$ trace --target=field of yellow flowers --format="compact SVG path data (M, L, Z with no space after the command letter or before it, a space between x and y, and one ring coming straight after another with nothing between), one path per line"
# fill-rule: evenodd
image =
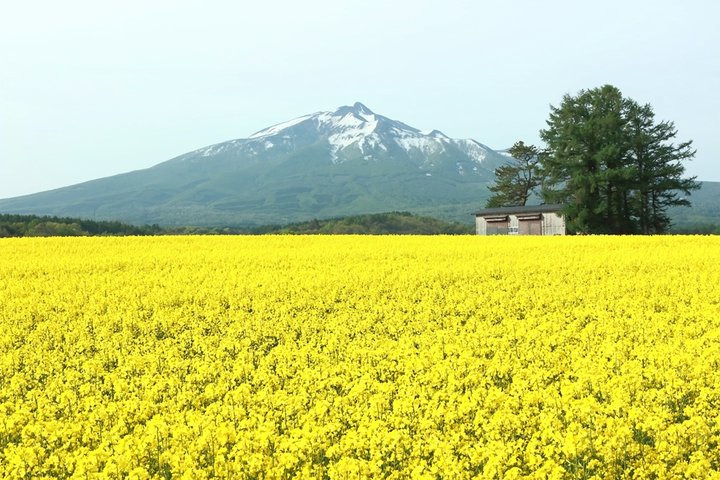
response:
M59 238L0 240L0 478L451 478L717 478L720 467L720 240L716 237L325 237L270 236L256 237Z

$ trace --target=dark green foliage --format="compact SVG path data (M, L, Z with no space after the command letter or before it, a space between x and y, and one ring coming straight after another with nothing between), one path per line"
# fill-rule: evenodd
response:
M666 210L670 207L691 205L686 196L700 187L694 178L682 178L684 171L683 161L691 159L695 153L691 148L691 142L676 144L671 143L677 132L672 122L655 122L653 110L650 105L641 105L631 99L625 98L616 87L606 85L599 88L581 91L575 98L566 94L560 107L552 107L547 129L539 133L548 146L542 157L542 166L547 177L543 195L546 202L566 204L564 211L570 231L586 233L665 233L672 225Z
M106 236L137 235L227 235L248 234L252 235L267 234L376 234L473 234L473 225L448 222L429 217L418 216L407 212L390 212L311 221L284 225L268 225L249 229L226 227L195 227L191 226L168 228L161 228L157 225L149 226L136 226L115 222L108 222L66 218L0 214L0 237L51 236Z
M634 204L637 215L639 231L645 234L667 232L672 224L667 211L668 207L691 206L686 196L701 186L692 178L682 178L684 167L681 162L693 158L695 154L690 141L675 145L669 142L676 136L677 132L672 122L654 123L654 113L649 105L641 106L633 102L630 107L628 127L630 135L630 160L636 180Z
M490 208L495 207L524 206L530 197L541 184L540 158L538 148L532 145L525 145L523 141L518 141L507 151L513 158L506 164L495 168L495 184L488 188L493 194L487 202L486 207Z
M73 218L28 215L0 214L0 237L51 236L88 236L111 235L152 235L161 233L162 229L156 225L150 226L136 226L114 221L97 221Z
M473 233L472 225L447 222L433 218L414 215L408 212L391 212L385 213L362 215L322 220L315 220L283 226L273 226L262 227L252 230L252 233L278 233L301 234L370 234L374 235L389 234L421 234L425 235L442 234L468 234Z
M459 234L470 234L474 232L474 225L449 222L429 217L415 215L408 212L388 212L323 219L314 219L309 221L292 223L284 225L266 225L249 228L217 227L176 227L163 230L166 234L203 235L231 235L235 234L250 235L279 234L324 234L328 235L343 234L360 234L377 235L408 234L427 235L446 234L450 235Z

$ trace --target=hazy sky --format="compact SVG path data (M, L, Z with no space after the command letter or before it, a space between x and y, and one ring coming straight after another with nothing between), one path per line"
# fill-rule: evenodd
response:
M687 165L687 172L704 180L720 181L720 3L715 0L530 1L316 0L213 1L153 0L94 1L86 0L4 2L0 24L0 198L26 194L147 167L202 146L249 135L265 127L302 115L361 101L376 112L424 130L438 129L455 138L472 138L499 150L519 140L538 144L538 131L545 126L550 104L558 106L564 94L612 83L635 101L652 104L658 120L673 120L679 132L677 141L694 140L697 158Z

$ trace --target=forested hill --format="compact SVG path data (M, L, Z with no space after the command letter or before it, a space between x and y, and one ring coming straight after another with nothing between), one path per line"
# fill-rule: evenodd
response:
M407 212L390 212L311 221L286 225L272 225L259 227L252 229L193 227L162 228L157 226L135 226L113 221L98 221L61 217L43 217L31 215L16 215L0 214L0 237L53 236L109 236L132 235L225 234L466 234L474 232L470 224L451 223L433 218L414 215Z
M672 220L673 224L671 228L671 233L701 233L720 234L720 182L712 182L704 181L702 187L697 191L693 192L689 199L693 205L690 208L686 207L672 207L668 212Z
M0 214L0 237L51 236L110 236L133 235L152 235L165 232L158 225L151 226L140 226L130 225L115 221L98 221L83 219L63 217L7 214Z
M281 226L271 226L254 229L255 233L321 234L422 234L426 235L439 234L472 234L475 228L469 224L452 223L434 218L415 215L408 212L390 212L384 213L350 216L323 220L315 220Z

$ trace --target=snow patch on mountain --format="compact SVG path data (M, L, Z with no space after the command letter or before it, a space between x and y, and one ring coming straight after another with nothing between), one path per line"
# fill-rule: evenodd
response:
M444 146L436 140L422 135L399 135L395 140L396 143L406 151L419 150L425 154L430 154L444 151Z
M233 147L233 143L232 145L230 141L225 143L221 143L212 145L209 146L194 152L192 152L201 157L208 157L216 155L228 150Z
M275 135L284 130L300 123L314 116L313 114L309 114L304 116L281 123L267 128L255 133L251 135L248 139L253 139Z
M333 111L317 112L274 125L259 131L246 138L234 140L205 147L178 158L183 161L220 155L230 154L239 159L245 156L251 157L286 153L296 149L317 144L327 145L330 161L334 164L350 161L359 156L364 159L378 161L383 158L404 158L417 164L421 170L434 169L433 161L441 161L440 157L450 159L461 155L463 164L452 169L459 175L477 174L479 170L468 166L467 161L479 166L495 153L483 144L470 139L453 139L437 129L426 132L375 113L359 102L351 106L343 106Z
M463 149L468 155L471 159L481 164L487 157L489 149L483 145L478 142L474 140L462 139L464 140L457 140L457 143L462 146Z
M383 117L377 116L361 103L357 103L352 107L342 107L334 112L322 112L312 116L316 129L322 134L327 135L327 141L330 146L330 152L333 163L337 163L340 158L339 153L351 146L356 146L363 154L368 150L376 148L387 150L376 130Z
M361 115L352 113L348 113L337 120L334 116L328 121L328 125L333 133L327 137L331 146L333 155L336 156L338 152L356 143L364 154L364 146L376 147L380 144L378 136L373 134L378 124L378 120L375 115Z
M452 141L452 139L439 130L433 130L427 135L438 139L439 139L443 141L448 141L446 142Z

